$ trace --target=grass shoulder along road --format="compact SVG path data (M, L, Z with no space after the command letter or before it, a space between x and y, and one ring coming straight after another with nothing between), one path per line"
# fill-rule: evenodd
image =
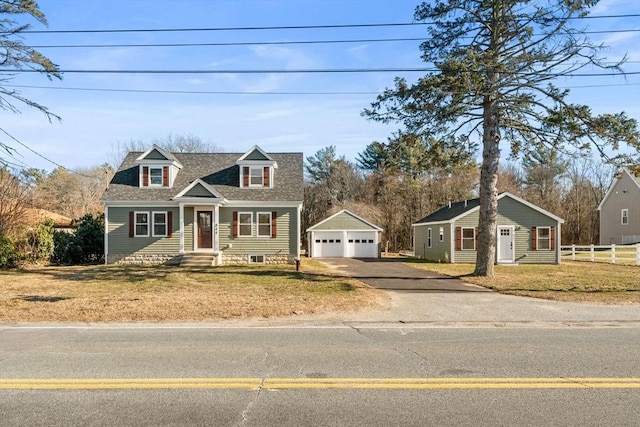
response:
M192 268L161 266L95 266L47 267L0 271L0 322L51 322L212 321L225 319L268 318L296 315L354 311L387 303L387 295L358 281L338 274L324 265L312 260L305 260L299 273L290 265L223 266L210 268Z
M415 267L433 271L453 277L458 277L466 282L478 285L506 294L533 297L553 300L572 301L612 304L640 304L640 267L575 261L564 261L558 265L528 265L524 264L511 266L501 265L495 266L495 275L494 279L472 276L475 264L450 264L436 263L413 259L407 259L404 261Z

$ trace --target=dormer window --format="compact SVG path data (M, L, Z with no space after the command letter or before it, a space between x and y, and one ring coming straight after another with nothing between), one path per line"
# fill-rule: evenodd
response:
M249 187L274 188L274 170L277 169L277 163L273 158L258 147L254 146L235 162L239 166L240 178L240 187Z
M150 168L149 169L149 185L152 186L162 186L163 184L163 169L161 168L156 168L152 167Z

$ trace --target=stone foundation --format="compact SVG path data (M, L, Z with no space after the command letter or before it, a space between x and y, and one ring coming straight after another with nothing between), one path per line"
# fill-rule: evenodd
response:
M265 260L265 264L295 264L295 255L289 254L264 254ZM222 264L248 264L249 254L222 254Z
M138 253L134 254L109 254L107 258L107 264L125 264L138 265L151 264L156 265L160 264L169 265L179 265L182 255L178 254L157 254Z

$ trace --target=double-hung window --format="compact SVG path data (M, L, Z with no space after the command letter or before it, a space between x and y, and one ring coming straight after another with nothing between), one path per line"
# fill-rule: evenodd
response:
M153 212L152 215L153 224L152 228L154 237L167 237L167 212Z
M135 212L134 216L135 220L135 237L149 237L149 212Z
M263 168L261 167L250 167L250 178L249 185L252 186L258 186L262 187L264 185L263 178L264 178L263 173Z
M621 212L621 225L628 225L629 221L629 214L628 209L622 209Z
M551 250L551 227L537 227L537 250Z
M248 237L252 236L252 230L253 226L252 221L252 213L239 212L238 217L238 237Z
M257 219L258 223L257 232L258 237L271 237L271 232L272 234L271 227L272 218L270 212L264 213L266 212L259 212L257 215Z
M149 170L149 185L152 186L162 186L163 184L163 168L159 167L150 167Z
M462 228L462 249L465 250L475 250L475 228Z
M427 247L430 248L432 247L432 230L433 229L429 228L427 230Z

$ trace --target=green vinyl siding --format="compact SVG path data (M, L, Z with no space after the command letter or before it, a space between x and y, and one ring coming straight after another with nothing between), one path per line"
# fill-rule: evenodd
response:
M168 160L163 154L158 151L158 150L155 149L151 151L144 159L149 160Z
M262 207L258 208L234 208L224 207L219 210L220 219L219 226L219 236L220 248L224 253L232 255L251 254L297 254L297 247L299 240L297 233L298 228L297 221L297 207L277 208ZM257 237L257 212L277 212L276 237ZM233 237L233 211L252 214L253 226L251 237ZM230 243L232 247L228 248Z
M210 198L212 197L212 193L203 186L201 184L197 184L183 195L183 197L205 197Z
M558 224L555 220L528 206L508 197L503 197L498 202L498 209L497 226L504 226L511 225L515 226L514 239L515 263L556 263L556 251L560 242L556 241L555 250L532 250L532 227L556 227L557 231ZM478 224L479 213L477 210L455 221L454 227L470 227L475 228ZM455 263L476 263L476 250L455 250ZM455 239L455 234L451 237Z
M427 225L414 227L414 251L415 255L422 259L439 262L451 262L451 228L449 223L436 223ZM428 229L431 229L432 235L430 248L428 244ZM443 242L440 241L440 230L441 226L443 230Z
M111 255L121 254L125 255L139 253L151 254L156 253L162 254L179 252L179 209L176 207L108 207L108 247L107 251ZM129 211L138 212L147 212L151 215L155 212L172 212L172 237L152 237L150 232L150 237L129 237ZM190 235L185 228L186 237ZM148 228L151 230L151 223Z
M259 150L255 149L244 158L244 160L259 161L268 161L269 159L262 154Z
M376 230L374 227L347 213L344 212L325 222L313 227L313 231L324 230Z

